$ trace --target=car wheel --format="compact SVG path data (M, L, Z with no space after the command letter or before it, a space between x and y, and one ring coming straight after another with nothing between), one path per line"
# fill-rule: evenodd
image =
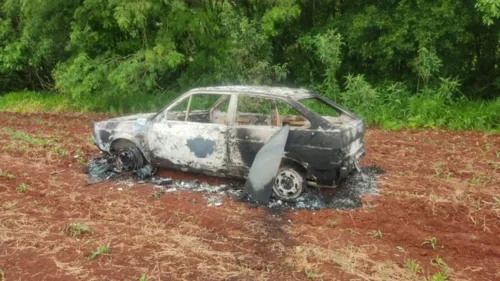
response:
M144 166L144 159L140 150L136 147L127 147L120 150L116 155L116 167L119 172L126 172L139 169Z
M276 176L274 185L273 186L274 195L282 200L289 201L293 200L299 197L305 188L306 183L305 178L303 174L292 167L281 167Z

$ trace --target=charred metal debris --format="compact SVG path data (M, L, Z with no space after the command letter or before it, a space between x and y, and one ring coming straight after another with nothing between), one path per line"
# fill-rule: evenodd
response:
M331 208L344 210L360 208L363 204L362 196L365 194L370 195L377 195L376 176L385 172L376 167L365 167L361 168L360 172L356 171L352 172L348 178L340 183L336 189L330 189L322 192L318 189L310 188L304 192L293 201L288 201L277 198L274 194L270 195L267 203L258 202L249 194L245 192L245 181L230 181L226 184L217 185L213 185L197 180L174 180L152 176L148 178L140 178L134 172L124 173L115 173L111 170L100 174L97 173L106 170L102 167L109 167L104 158L97 158L90 162L89 179L98 177L101 181L109 179L115 180L119 186L123 184L133 187L134 185L148 183L153 184L153 198L158 199L162 196L173 192L186 191L203 193L207 206L220 206L224 204L224 200L230 199L248 203L250 208L262 205L272 210L302 209L317 210ZM94 171L93 175L90 175L90 170ZM110 172L114 175L109 178Z
M138 178L149 178L157 167L169 168L189 172L247 180L243 188L257 203L268 204L272 196L287 202L296 201L310 186L336 188L354 171L360 172L359 163L365 153L363 138L365 133L365 122L353 113L318 94L304 89L271 87L226 86L194 89L182 95L157 113L132 115L94 123L93 134L96 146L113 160L96 160L92 173L100 173L102 169L106 178L113 178L116 174L132 172Z

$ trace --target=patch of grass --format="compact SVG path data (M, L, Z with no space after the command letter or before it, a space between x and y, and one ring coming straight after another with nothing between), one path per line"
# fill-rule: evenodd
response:
M496 162L491 160L487 160L486 163L487 165L492 166L493 166L495 173L499 168L500 170L500 163L498 162Z
M5 281L6 280L5 277L5 273L1 268L0 271L0 281Z
M443 274L442 272L437 272L439 273L435 273L432 277L431 281L446 281L448 280L448 276Z
M12 174L10 174L10 173L6 171L0 170L0 177L4 177L10 179L12 179L17 178Z
M84 167L86 165L86 161L84 157L80 155L79 154L77 158L76 156L76 161L79 166Z
M152 197L155 199L159 199L163 194L163 192L157 191L153 193Z
M140 281L147 281L147 279L146 275L142 275L139 280Z
M101 255L110 255L108 254L112 251L111 250L109 247L109 245L99 245L96 250L92 251L88 257L89 262L91 260L92 260Z
M417 275L421 270L420 264L415 260L413 259L405 259L405 266L410 273L410 274L415 275Z
M373 231L372 233L374 237L379 238L383 238L383 234L381 230L375 230L377 231Z
M50 143L52 141L48 140L45 140L41 139L31 136L25 132L20 130L14 130L10 128L3 128L3 131L6 132L11 140L23 141L31 144L38 145L46 145Z
M56 146L57 147L53 147L51 151L57 154L60 158L63 158L66 157L69 153L70 152L66 149Z
M423 246L428 245L430 245L434 251L436 248L438 243L436 238L434 237L430 237L428 238L423 241L421 245Z
M23 193L27 190L28 186L24 183L20 184L17 188L16 186L16 191L22 193Z
M6 145L2 147L2 150L5 151L19 151L21 152L26 151L30 148L27 145L23 144L24 145L20 145L12 143L7 145Z
M396 250L399 252L404 253L405 251L405 249L399 246L396 246Z
M64 232L68 234L70 236L75 238L85 233L92 233L92 231L90 227L76 223L71 223L65 227Z
M63 95L49 92L31 92L28 91L24 92L13 92L0 96L0 111L6 111L22 113L49 112L67 112L82 111L82 109L78 110L75 106L73 102Z
M447 280L448 277L451 270L450 270L449 266L445 263L443 259L438 256L435 256L437 257L432 260L431 259L431 264L438 267L440 270L439 274L435 274L434 276L438 276L440 278L445 278L443 279L436 279L439 280Z
M323 280L321 276L321 275L318 274L311 270L305 270L305 272L306 278L311 279L316 279Z
M471 184L476 185L480 183L480 178L478 177L473 177L470 181Z

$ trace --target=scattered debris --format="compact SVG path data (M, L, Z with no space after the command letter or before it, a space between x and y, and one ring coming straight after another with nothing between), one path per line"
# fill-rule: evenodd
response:
M247 202L256 207L260 204L262 204L272 209L308 209L315 210L328 208L341 209L352 209L362 207L362 194L377 194L375 177L384 172L377 166L360 168L361 172L355 171L351 172L349 176L334 189L328 189L320 191L316 188L310 188L296 199L292 201L285 201L270 194L264 195L264 199L268 198L266 204L263 199L260 203L253 198L260 198L258 197L249 196L244 190L246 185L241 181L233 181L229 187L227 184L213 186L198 180L181 180L175 181L170 178L154 177L143 179L137 175L137 171L131 173L136 176L140 183L153 183L157 191L153 194L153 198L159 199L163 194L180 191L184 191L201 192L214 195L206 197L209 206L218 206L222 205L222 196L226 196L240 201ZM88 184L100 182L106 180L117 180L117 185L125 185L132 188L135 182L130 173L118 173L114 172L114 163L112 158L93 158L89 164L88 173ZM258 159L255 163L260 163Z
M152 178L151 181L152 184L164 186L165 185L169 185L173 183L172 179L168 178Z
M130 178L129 173L123 172L118 171L117 166L117 162L115 157L107 156L102 156L100 157L95 157L89 162L87 166L88 180L88 184L93 184L107 180L123 180L117 183L120 184L125 184L130 187L134 184ZM155 181L159 180L151 177L154 174L155 170L152 165L147 165L139 169L131 172L140 182L138 183L144 183L150 181ZM155 184L165 185L171 183L171 179L160 178L161 183L152 182ZM65 170L58 172L57 173L63 172ZM55 174L56 172L52 173Z
M154 173L154 170L152 165L149 164L139 169L134 171L134 174L140 179L144 180L150 178L151 178Z
M366 167L361 169L362 173L352 172L348 179L340 184L338 188L334 190L328 189L321 191L315 188L311 188L306 192L302 193L295 201L284 201L271 195L268 204L264 205L274 210L297 209L305 209L316 210L328 208L347 210L362 207L362 198L363 194L376 195L377 193L375 177L384 172L376 167ZM169 186L155 186L162 189L164 193L183 191L187 191L207 193L206 198L209 206L220 206L222 203L221 196L226 196L244 202L250 203L250 206L256 207L260 205L243 191L241 181L235 182L233 186L221 185L212 186L206 183L195 180L190 181L173 181Z
M100 182L105 180L114 179L116 176L118 174L114 172L115 164L111 158L99 157L94 157L90 162L88 166L88 184L92 184Z

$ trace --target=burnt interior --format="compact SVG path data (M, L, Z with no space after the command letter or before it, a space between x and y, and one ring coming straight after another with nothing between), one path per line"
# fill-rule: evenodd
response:
M291 127L307 128L310 126L310 122L302 116L298 115L274 116L266 114L253 113L241 112L237 112L236 117L236 125L251 125L274 126L283 126L288 125ZM227 120L227 113L215 110L211 117L209 110L198 110L189 112L186 120L186 111L168 112L167 117L168 120L185 121L201 123L226 124Z

